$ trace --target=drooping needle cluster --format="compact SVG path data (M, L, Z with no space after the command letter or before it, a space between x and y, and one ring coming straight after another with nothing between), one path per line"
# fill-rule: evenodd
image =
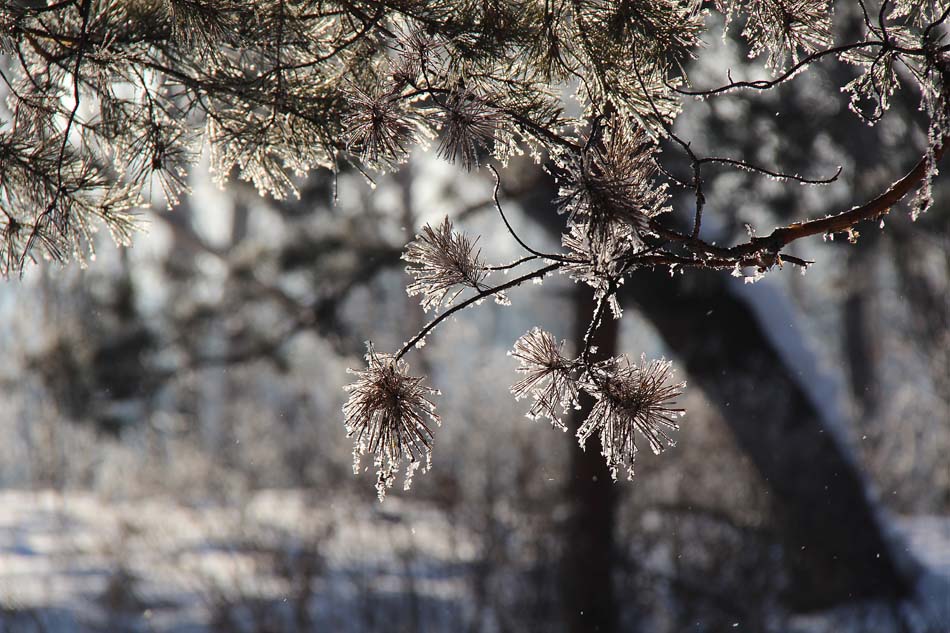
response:
M476 250L475 243L462 233L454 230L451 222L447 216L436 228L426 224L417 237L408 246L402 258L408 263L407 272L415 279L407 285L408 296L420 295L423 308L427 311L437 309L441 306L450 304L465 289L481 290L488 272L480 259L480 252Z
M596 366L590 373L584 387L596 400L591 412L578 430L577 435L582 447L593 434L598 433L604 457L614 479L622 469L632 479L637 448L634 439L637 432L647 439L652 451L656 454L675 443L668 433L679 428L676 419L684 414L686 410L675 407L675 400L682 395L686 382L673 382L672 362L664 360L652 360L648 362L642 357L639 364L632 363L626 355Z
M376 490L381 501L394 482L396 474L404 462L408 463L406 473L406 489L410 484L413 473L421 467L425 471L430 467L433 432L432 424L439 426L441 422L430 397L440 393L424 384L424 378L410 375L407 362L388 354L377 353L370 344L365 358L368 365L364 370L348 370L358 378L344 389L351 394L343 407L344 419L347 435L355 438L354 455L354 471L359 472L360 458L367 453L372 454L377 475Z
M511 387L511 392L517 400L530 396L533 402L527 414L532 419L547 417L555 427L566 431L567 427L562 420L564 414L577 405L579 389L576 377L576 363L564 355L565 341L558 342L553 335L538 328L533 328L517 340L509 355L519 360L518 372L524 374L523 378Z
M685 412L674 403L685 387L685 382L674 382L671 362L663 360L641 361L636 365L625 355L595 364L586 362L581 358L572 359L563 355L564 342L558 343L554 336L536 327L517 340L510 354L521 362L518 371L526 375L510 389L517 400L530 395L534 403L527 413L529 418L548 417L556 427L567 430L561 415L578 406L578 395L582 391L593 397L594 403L587 417L577 430L577 438L582 448L593 434L599 435L603 454L614 479L622 469L632 478L637 450L634 436L642 434L655 454L675 444L668 432L679 429L676 419Z

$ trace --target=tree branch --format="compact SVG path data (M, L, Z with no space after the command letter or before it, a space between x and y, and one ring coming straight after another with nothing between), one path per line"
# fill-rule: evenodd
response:
M942 138L932 152L925 154L911 171L874 199L862 205L841 213L823 218L793 224L773 231L768 237L753 238L747 243L729 248L726 252L733 256L748 256L765 250L777 253L783 247L792 242L809 236L842 232L852 228L860 222L875 219L889 212L889 210L924 180L932 163L938 162L945 152L950 136Z
M526 274L503 284L482 290L471 297L447 310L436 317L425 326L411 339L403 346L395 356L397 361L418 343L431 331L444 320L456 313L488 297L499 293L505 290L518 286L527 281L534 279L542 278L549 273L558 269L564 264L560 263L554 263L545 267Z

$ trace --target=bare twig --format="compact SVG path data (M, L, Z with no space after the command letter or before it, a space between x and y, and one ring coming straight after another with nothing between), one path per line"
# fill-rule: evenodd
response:
M484 289L464 301L455 305L436 317L425 326L397 352L394 359L398 360L423 339L430 332L443 321L458 312L486 298L522 284L530 280L542 278L548 274L555 271L561 267L563 263L554 263L545 267L526 274L500 285Z

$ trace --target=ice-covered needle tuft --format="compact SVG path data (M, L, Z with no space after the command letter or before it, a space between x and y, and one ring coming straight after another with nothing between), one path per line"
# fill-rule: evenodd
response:
M425 385L423 377L409 376L407 363L393 355L377 353L369 342L366 357L367 369L347 371L357 377L356 381L344 388L350 395L343 407L344 419L348 437L355 437L354 456L354 471L358 472L361 455L372 453L377 474L376 490L381 501L394 482L396 473L404 461L408 462L406 474L406 489L410 486L412 474L422 465L423 472L430 466L433 431L426 419L438 426L442 423L429 396L438 395L438 391Z

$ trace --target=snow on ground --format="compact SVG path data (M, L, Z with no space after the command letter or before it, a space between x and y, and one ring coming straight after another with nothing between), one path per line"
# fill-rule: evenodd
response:
M927 571L918 584L916 602L920 605L921 619L942 624L944 632L950 632L950 517L942 516L919 516L911 518L904 518L898 521L898 525L905 538L909 548L925 566Z
M118 502L82 492L0 491L0 633L24 630L50 631L105 630L199 632L217 617L220 630L239 630L219 621L228 608L247 604L246 618L256 604L277 612L283 604L289 618L303 590L310 610L337 631L365 629L358 612L385 608L383 596L416 595L421 602L443 609L464 610L468 588L461 568L475 560L474 538L458 525L449 524L444 514L423 504L390 497L384 506L321 498L296 490L256 492L244 507L187 506L167 497ZM915 604L904 613L905 621L950 622L950 517L924 516L898 519L898 528L912 552L933 572L922 581ZM795 620L794 631L862 630L843 626L842 622L880 621L873 604ZM16 629L16 622L31 622L41 617L42 627ZM423 610L422 618L438 617L438 612ZM319 563L308 571L306 561Z
M144 620L148 625L122 627L129 630L199 631L221 606L286 603L289 610L302 589L308 590L308 605L321 613L324 620L353 621L346 609L368 602L366 596L411 591L430 601L451 603L465 592L464 579L450 571L475 555L469 539L460 539L458 526L450 529L441 513L414 504L410 512L393 497L384 507L364 506L354 511L351 504L315 499L299 491L268 491L256 493L244 508L190 507L162 497L137 501L110 501L88 493L0 491L0 633L16 614L44 611L45 630L74 629L77 623L114 630L116 618ZM307 571L307 560L318 565Z
M950 517L942 516L916 516L918 517L899 519L898 524L900 530L906 539L910 548L926 566L937 574L950 579Z

